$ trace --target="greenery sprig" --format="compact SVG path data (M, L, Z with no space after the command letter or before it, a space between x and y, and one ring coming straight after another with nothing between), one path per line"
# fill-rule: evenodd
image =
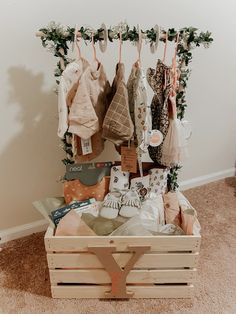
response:
M160 33L159 40L165 42L166 38L166 32L168 32L168 41L175 41L178 33L179 33L179 41L177 49L177 55L180 72L179 88L177 92L177 100L178 118L183 119L187 105L185 97L187 84L190 74L189 64L192 60L192 50L196 47L203 45L203 47L208 48L213 41L213 39L210 32L199 32L198 28L190 27L186 27L179 30L170 27L168 30L160 29ZM57 84L59 84L59 80L58 80L67 64L71 62L68 56L69 45L74 41L75 35L75 28L66 27L52 21L48 26L40 29L38 34L41 39L43 47L47 48L55 56L59 58L54 74ZM157 32L155 27L148 30L139 30L139 26L130 28L126 22L122 22L115 26L108 29L108 40L111 42L120 38L121 35L122 41L129 41L136 44L139 39L139 35L141 31L142 37L148 44L156 43L157 37ZM104 40L104 29L100 28L95 30L90 27L82 27L79 28L80 37L87 43L92 41L92 35L95 43ZM63 140L63 147L68 157L63 160L63 164L73 163L72 156L72 146L69 140L72 135L68 132ZM171 169L168 178L168 186L169 190L175 190L178 188L177 177L180 166L176 166Z

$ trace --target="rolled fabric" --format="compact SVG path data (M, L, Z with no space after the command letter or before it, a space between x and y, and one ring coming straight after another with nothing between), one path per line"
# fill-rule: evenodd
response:
M180 227L181 227L181 216L180 212L179 203L178 197L176 192L169 192L163 195L163 196L165 212L165 218L166 224L174 224Z

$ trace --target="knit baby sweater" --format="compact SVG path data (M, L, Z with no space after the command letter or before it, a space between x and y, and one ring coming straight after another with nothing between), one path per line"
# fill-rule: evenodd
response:
M109 84L103 66L100 62L98 68L93 65L88 66L82 75L79 82L77 90L71 105L69 116L69 132L75 134L83 139L87 139L99 131L102 125L107 106L107 94L109 91Z
M68 98L70 91L74 89L78 82L81 76L84 71L89 65L89 63L84 59L82 58L78 61L76 61L69 64L67 66L63 72L61 77L59 86L58 91L58 112L59 118L58 127L58 131L57 133L60 138L63 138L68 128Z
M118 63L116 67L116 75L113 81L111 92L112 101L107 111L103 124L103 134L102 134L104 138L109 140L116 145L120 145L125 141L130 140L133 135L134 127L129 111L128 94L124 76L124 63Z

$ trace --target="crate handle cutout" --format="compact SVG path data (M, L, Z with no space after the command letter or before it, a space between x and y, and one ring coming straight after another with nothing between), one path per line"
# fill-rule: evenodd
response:
M134 254L132 256L125 266L121 268L120 267L115 260L112 254L116 252L116 246L99 246L93 247L89 246L87 251L94 253L102 264L109 275L111 279L111 291L105 292L105 298L109 298L113 299L118 298L129 298L133 297L134 293L126 290L126 279L133 266L144 253L150 250L151 246L128 246L129 251Z

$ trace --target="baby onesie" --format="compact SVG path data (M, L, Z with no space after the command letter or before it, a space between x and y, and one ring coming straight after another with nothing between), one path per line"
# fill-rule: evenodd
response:
M108 105L108 96L110 92L110 85L107 79L105 71L103 65L100 63L98 68L93 65L89 66L83 75L83 82L86 83L86 89L89 96L89 106L93 105L92 106L90 114L88 111L89 116L92 112L96 114L98 126L97 130L91 137L92 148L92 152L83 156L82 152L81 141L82 136L77 133L76 141L77 153L75 157L76 161L79 162L89 161L97 157L103 151L104 147L104 140L101 135L102 131L102 126L104 118ZM78 109L78 105L75 100L70 111L74 110L76 111ZM69 130L73 130L72 126Z
M97 116L90 98L89 92L87 84L87 73L84 73L81 77L76 94L72 102L72 103L69 115L69 132L81 137L84 140L88 139L99 130L99 124Z
M152 130L156 129L160 131L163 135L164 140L168 130L169 125L168 104L168 100L170 92L171 87L170 78L170 74L171 68L167 66L159 59L157 62L156 70L149 68L147 71L147 80L154 92L154 94L151 105L152 121ZM154 162L161 164L162 150L162 142L159 146L155 147L149 146L148 149L150 157Z
M58 131L57 133L60 138L63 138L68 128L68 105L69 107L68 98L68 94L75 89L82 74L88 66L90 64L84 59L82 58L78 61L76 61L69 64L67 66L63 72L61 77L60 82L58 89L58 112L59 116Z
M128 86L129 104L130 111L133 116L135 128L134 129L134 137L137 144L137 153L140 173L143 177L142 164L142 153L146 152L149 145L149 134L152 128L151 117L151 112L150 108L147 103L146 79L142 70L136 62L132 68L132 70L128 82L129 82Z
M124 74L124 63L118 63L116 69L116 75L113 82L111 91L112 99L111 103L107 111L103 124L103 137L111 141L116 145L119 145L126 141L130 140L132 138L134 129L133 123L130 114L129 109L127 88L125 83Z

